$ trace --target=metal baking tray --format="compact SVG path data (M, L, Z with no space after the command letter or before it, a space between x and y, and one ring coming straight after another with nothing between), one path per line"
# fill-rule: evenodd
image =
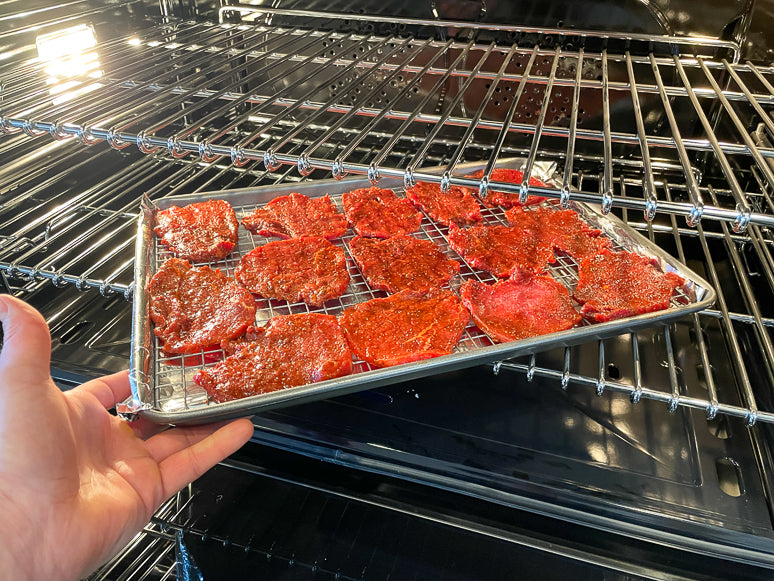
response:
M227 190L164 198L155 203L145 201L139 220L137 237L130 379L132 386L132 401L123 406L122 415L132 417L138 414L155 423L193 424L250 415L264 410L361 391L393 383L536 352L558 346L566 346L609 337L670 321L709 307L715 301L715 292L707 282L613 215L605 215L588 205L571 201L568 206L612 241L615 249L624 249L653 257L664 271L673 271L687 281L674 295L669 309L603 323L582 322L571 330L496 345L471 321L451 355L380 369L355 359L352 375L223 403L210 402L205 391L192 381L195 372L205 366L214 365L223 354L217 351L195 356L168 356L161 352L148 315L147 285L159 266L171 255L152 232L154 210L216 198L230 201L239 219L278 196L296 192L312 197L328 194L341 210L341 197L344 192L372 185L364 178L317 181L234 190ZM341 298L314 309L303 303L259 299L255 326L261 326L273 316L293 313L316 312L339 315L346 307L387 294L370 288L349 253L348 244L355 234L351 229L334 243L345 249L351 281L347 291ZM449 256L461 262L460 272L449 284L455 293L466 278L495 283L493 276L470 267L447 243L448 228L425 217L415 236L433 241ZM248 233L240 224L238 246L229 258L208 264L232 275L242 256L270 239ZM560 256L557 263L549 266L549 273L572 291L577 281L577 263L568 256ZM554 163L536 163L532 175L554 186ZM485 224L507 223L502 208L486 208L481 205ZM379 187L394 189L400 195L405 195L402 180L386 177L379 182ZM524 160L503 161L498 167L520 168ZM467 164L457 169L466 173L480 169L483 164Z

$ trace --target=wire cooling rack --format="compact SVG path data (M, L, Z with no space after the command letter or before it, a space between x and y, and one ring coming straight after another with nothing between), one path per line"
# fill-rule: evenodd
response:
M584 320L571 330L504 344L496 344L470 320L451 355L439 358L443 363L418 362L380 370L359 359L354 361L352 376L303 387L314 390L314 386L321 386L319 390L304 399L327 397L407 378L402 371L414 377L544 349L616 334L663 322L703 308L712 302L714 294L709 285L612 215L603 216L584 204L570 202L570 208L592 227L602 229L602 235L611 240L614 249L634 251L653 257L664 270L674 271L687 281L674 295L669 309L605 323L590 323ZM142 405L168 417L191 413L209 415L208 410L237 403L217 404L208 401L206 392L192 380L201 368L213 366L226 355L219 349L181 356L164 354L148 323L140 327L152 354L148 371L133 376L142 379ZM370 186L367 180L310 182L302 184L208 193L163 200L158 208L218 198L230 200L239 220L276 197L295 191L312 197L329 194L339 211L343 211L342 194L353 189ZM350 228L342 238L331 241L345 251L350 282L345 294L315 309L304 303L257 298L256 326L262 326L274 316L315 312L339 316L345 308L388 294L370 287L349 251L349 243L356 236ZM455 294L467 279L491 284L497 280L494 276L473 267L448 244L449 228L424 215L420 227L414 236L434 242L446 256L460 262L460 271L447 285ZM149 245L148 251L137 255L150 257L144 276L138 278L137 301L144 305L148 300L143 291L148 280L172 254L150 231L153 209L147 213L144 239ZM272 239L250 233L240 225L238 245L227 259L203 263L232 277L242 257ZM570 255L559 253L554 264L548 265L547 272L572 292L578 280L578 263ZM255 396L240 401L255 400L249 410L286 404L297 400L293 395L299 388ZM503 209L482 207L483 225L507 224ZM390 187L400 197L405 197L405 191L400 182L394 180L379 187ZM342 381L355 383L338 390L331 385ZM541 207L556 207L556 201L543 201Z

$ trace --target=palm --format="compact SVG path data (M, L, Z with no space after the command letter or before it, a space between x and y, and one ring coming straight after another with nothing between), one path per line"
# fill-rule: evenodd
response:
M50 341L43 319L28 306L4 295L0 299L0 319L3 323L4 343L0 358L0 515L0 541L20 564L26 550L28 563L35 567L34 578L70 578L88 573L127 542L149 519L160 503L242 445L253 431L248 420L235 421L215 431L219 426L171 429L143 440L123 421L105 411L130 394L126 372L89 382L63 394L48 376Z

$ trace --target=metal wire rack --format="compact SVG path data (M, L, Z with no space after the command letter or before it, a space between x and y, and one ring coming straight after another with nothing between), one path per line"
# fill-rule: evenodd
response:
M226 355L220 348L187 355L169 355L164 353L160 341L155 340L152 391L153 409L168 413L204 408L208 403L206 391L194 382L193 378L201 369L212 366ZM349 276L349 285L345 293L319 307L311 307L303 302L261 299L257 303L256 326L262 326L275 316L315 312L338 316L348 307L374 298L389 296L384 292L371 287L352 256L350 243L356 235L350 230L334 243L345 251ZM458 294L460 286L468 280L491 283L497 280L494 276L473 267L450 246L449 239L449 228L433 220L425 214L414 237L433 242L440 251L460 265L460 271L445 285ZM244 256L253 249L268 243L271 239L240 229L239 239L236 249L225 259L196 265L206 265L233 277L236 268ZM572 293L578 281L579 271L578 261L568 254L558 253L554 263L547 265L547 273L562 284ZM471 321L466 327L453 352L459 354L494 345L493 341ZM154 275L173 254L154 236L151 269L148 276ZM671 307L679 311L695 305L699 298L689 296L688 283L685 288L678 288L671 300ZM503 208L483 208L483 225L508 225ZM611 240L613 250L633 250L627 237L604 229L602 236ZM252 203L244 205L238 204L233 208L239 221L259 207ZM353 374L376 369L364 361L355 359ZM585 221L593 220L595 215L582 206L574 205L579 217ZM342 211L342 194L332 192L329 199ZM627 319L622 319L615 325L618 330L632 328ZM576 327L595 328L588 321L584 320ZM553 208L554 204L542 202L544 209ZM202 201L212 196L206 192L198 200ZM399 191L398 195L404 198L405 192ZM139 300L146 300L144 291ZM616 334L611 329L605 335Z
M773 70L739 61L734 44L710 39L645 36L579 31L476 25L485 30L512 34L516 43L441 41L412 35L379 36L272 25L267 9L237 5L221 11L263 18L264 23L216 25L186 22L154 27L139 35L98 45L100 75L73 79L66 93L53 100L45 83L45 63L35 60L3 72L0 126L6 133L49 134L58 139L76 137L86 145L106 141L117 150L134 145L147 154L163 149L175 157L198 156L207 163L223 158L238 166L262 162L269 171L291 164L303 175L319 168L335 175L366 174L376 183L382 176L402 177L409 185L418 180L480 188L560 197L643 211L649 220L658 212L685 216L692 225L704 217L730 222L740 232L749 224L774 225L769 197L755 205L758 188L739 182L734 165L755 166L765 184L774 184L773 147L756 141L748 128L757 123L774 134L774 124L766 110L774 101ZM534 186L474 180L455 175L455 168L486 144L489 171L507 144L527 151L527 176L538 154L564 160L562 188L557 191ZM571 192L571 178L580 150L598 160L603 172L597 191ZM680 200L660 198L651 178L660 163L677 164L687 185ZM637 197L621 192L613 163L620 158L641 164L644 187ZM703 157L703 167L718 167L725 196L710 200L701 189L695 158ZM440 143L457 143L441 176L426 173L430 150ZM369 156L355 160L354 152L375 131L391 136ZM292 141L315 123L326 128L300 148L292 148ZM347 130L354 132L348 145L334 152L326 145ZM411 154L388 160L400 140L412 143ZM466 23L410 21L406 23L429 28ZM303 12L301 16L331 20L336 14ZM715 130L719 115L728 118L729 131ZM650 120L655 117L662 121L655 130ZM285 123L284 131L267 135Z

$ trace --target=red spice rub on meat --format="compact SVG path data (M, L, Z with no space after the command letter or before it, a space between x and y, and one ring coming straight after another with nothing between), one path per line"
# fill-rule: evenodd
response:
M570 209L562 210L546 207L527 209L515 207L506 211L505 215L511 225L529 233L536 240L541 240L540 244L548 246L555 250L565 252L579 261L600 252L603 248L608 248L611 244L607 238L600 237L601 230L592 228L578 216L576 212Z
M422 214L416 210L409 200L399 197L391 190L374 187L359 189L344 193L342 197L342 202L346 216L355 231L362 236L382 238L415 232L421 226Z
M471 266L492 273L495 277L504 278L509 276L514 272L539 272L545 269L546 264L554 260L553 250L542 241L533 239L531 235L517 228L501 225L478 225L468 228L450 227L448 239L450 246L462 256Z
M205 389L214 401L223 402L341 377L350 374L352 370L352 355L335 317L317 313L281 315L272 318L266 326L255 330L254 340L235 345L236 352L211 368L206 368L194 375L194 381Z
M321 237L307 237L270 242L253 250L242 258L235 272L235 278L247 288L265 298L285 300L292 302L303 301L317 308L327 301L341 296L347 290L349 279L344 250Z
M238 222L233 209L229 203L223 200L209 200L204 202L194 203L182 207L174 206L156 212L154 232L176 257L198 262L216 261L224 258L233 251L238 239Z
M580 313L593 321L600 322L666 309L670 306L670 299L674 290L684 284L684 278L670 272L664 273L658 269L650 258L630 252L615 252L607 250L583 260L579 268L579 278L574 298L584 305Z
M482 330L495 342L507 342L556 332L572 328L580 321L581 317L574 307L566 288L551 277L539 275L514 276L491 285L472 280L465 281L460 291L462 301L471 313L476 324Z
M338 212L337 208L328 195L321 197L311 198L299 193L292 193L288 195L277 197L264 206L257 209L243 218L242 223L248 231L268 237L293 238L305 235L314 236L320 236L330 240L341 237L345 232L348 226L346 218Z
M429 217L436 221L446 225L454 224L458 226L464 226L479 222L483 219L478 202L465 187L452 186L447 193L442 192L439 184L419 182L413 188L406 190L407 197L418 207L426 212Z
M446 289L437 289L426 294L409 291L402 291L389 297L373 299L344 310L340 318L340 324L353 353L361 359L376 367L384 367L422 360L449 354L461 337L471 316L453 293Z
M155 327L154 332L162 342L162 350L168 354L189 354L218 345L223 341L239 337L254 321L256 309L254 299L249 291L224 274L207 266L193 267L187 261L172 257L161 266L148 285L147 291L150 298L150 315Z
M422 292L426 292L433 288L442 286L459 272L459 263L447 257L436 244L428 240L422 240L406 235L380 240L356 236L349 244L351 254L371 287L393 293L406 289Z
M489 207L498 206L509 208L516 206L538 204L547 198L535 195L529 195L525 204L520 203L520 193L509 193L492 190L490 190L483 201L485 205ZM519 170L500 168L496 168L490 173L489 182L504 182L508 183L521 184L524 176L523 172ZM545 183L531 176L528 184L543 187L549 187ZM479 179L484 176L484 170L480 170L469 176Z

